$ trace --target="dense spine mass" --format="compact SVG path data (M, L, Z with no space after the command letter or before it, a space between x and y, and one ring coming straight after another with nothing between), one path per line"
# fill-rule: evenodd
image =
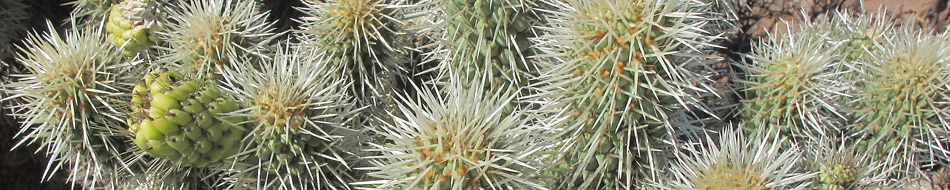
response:
M235 169L243 171L231 177L234 184L262 189L311 189L315 188L348 189L348 182L355 181L350 168L354 161L351 149L358 148L349 142L361 137L349 129L354 116L360 109L355 107L352 97L344 93L352 85L338 73L338 69L323 52L305 50L297 46L290 45L278 50L274 60L240 67L234 70L226 70L224 73L231 82L228 86L250 108L241 111L253 120L249 122L256 125L244 141L248 146L243 152L247 159L239 161Z
M23 103L11 107L14 112L13 116L23 119L21 128L17 135L21 140L15 147L36 144L50 156L52 161L45 172L45 178L52 177L53 173L62 169L70 171L69 177L81 183L97 186L99 181L111 179L109 174L126 165L116 158L126 146L120 138L125 134L119 127L123 125L119 118L121 114L116 111L124 102L122 98L123 91L129 90L137 73L136 61L121 57L120 51L105 42L104 31L92 26L79 27L76 22L70 22L73 29L61 34L50 22L48 34L31 34L20 48L21 53L18 60L27 69L28 73L13 76L20 77L19 81L4 85L4 91L11 96L3 97L4 101L19 101Z
M677 152L682 159L675 161L666 176L651 185L651 189L744 189L751 190L774 189L801 189L806 186L801 183L812 178L816 175L797 171L798 164L803 154L798 147L780 148L786 139L778 136L773 136L774 132L764 131L749 139L739 127L728 127L718 135L707 134L705 142L695 147L686 147L683 152Z
M855 114L858 118L852 131L868 135L866 139L858 143L859 147L873 152L875 160L885 160L889 163L903 165L901 169L909 169L910 164L917 160L913 155L924 152L925 158L918 159L927 160L933 159L935 155L943 155L945 150L939 148L941 135L950 131L950 107L947 103L950 98L950 87L948 83L950 76L950 53L946 47L950 42L945 34L935 35L903 28L897 31L892 38L887 38L878 42L874 48L880 50L881 54L873 54L870 61L857 65L867 72L861 74L855 86L861 96L855 100Z
M755 134L760 131L774 131L793 140L806 139L808 135L823 135L829 125L834 125L836 120L844 117L837 109L836 101L842 100L847 88L839 77L847 73L838 70L840 63L842 47L825 41L830 36L828 31L823 32L811 24L804 24L800 27L794 28L786 24L788 32L782 35L769 35L768 40L756 45L750 57L752 61L747 65L739 65L744 70L748 80L742 82L746 87L739 116L748 122L744 128L749 134Z
M177 1L178 9L173 9L168 13L169 19L168 32L160 33L159 39L167 44L161 48L163 54L159 56L161 62L177 64L181 68L183 73L195 73L197 78L210 79L220 75L219 70L230 68L234 65L247 64L240 61L257 61L249 58L259 58L268 52L266 46L275 36L272 32L271 23L266 22L267 13L260 13L255 10L256 3L252 1L212 0L201 0L199 1Z
M369 157L374 165L363 169L370 170L369 176L377 179L356 183L369 186L374 189L541 189L535 176L542 165L536 160L546 154L540 151L544 143L539 143L546 130L530 121L522 118L532 118L523 110L504 111L514 95L512 90L488 96L481 86L485 83L481 82L468 88L453 82L445 95L424 91L419 101L403 97L399 112L393 113L396 121L379 126L379 133L387 137L383 143L375 144L368 151L378 152L382 155Z
M549 41L553 48L546 49L542 57L550 57L555 61L547 67L548 76L542 76L550 86L541 87L541 91L549 92L564 98L550 105L564 110L567 118L562 136L566 144L561 150L565 155L560 167L566 169L566 173L558 174L561 186L570 189L599 189L632 188L635 181L639 181L660 166L655 160L656 150L663 149L666 140L686 109L696 105L696 95L708 87L692 85L704 79L690 68L707 63L696 59L703 56L697 50L713 47L709 42L717 37L708 34L703 27L708 20L715 20L715 15L706 15L701 12L706 5L689 1L646 1L551 1L547 3L558 8L550 19L552 27L545 29L553 34L542 38Z

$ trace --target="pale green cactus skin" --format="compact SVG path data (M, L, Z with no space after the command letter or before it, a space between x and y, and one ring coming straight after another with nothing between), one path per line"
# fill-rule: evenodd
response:
M228 84L226 88L235 93L237 98L249 108L239 111L251 119L250 123L255 125L247 138L243 140L247 145L239 157L246 158L237 160L234 169L237 173L229 177L229 183L244 187L262 189L312 189L316 188L345 189L351 188L347 183L355 181L356 174L350 169L357 159L350 155L359 147L349 142L362 137L351 129L355 116L361 109L356 107L354 99L345 92L350 88L351 83L337 72L336 64L323 52L310 50L294 45L287 45L277 50L273 60L241 66L234 70L224 70L224 77L233 82Z
M745 85L745 96L738 116L747 121L745 129L750 134L756 134L756 131L778 131L782 136L796 140L806 139L810 135L823 135L826 131L825 127L844 117L843 113L839 113L833 103L842 99L847 89L837 76L849 74L835 70L840 67L842 46L826 42L830 32L819 30L820 26L805 24L799 27L793 27L786 23L785 28L788 32L778 35L769 34L767 40L756 45L750 57L752 61L747 65L741 65L749 79L741 82Z
M432 80L426 82L437 83L445 83L456 80L460 81L463 85L484 84L486 89L504 89L525 87L531 84L530 80L540 73L535 59L531 57L538 51L531 39L538 35L534 27L538 24L540 1L532 0L519 1L509 0L438 0L434 1L402 2L408 7L405 12L410 18L406 26L408 30L420 34L423 44L418 48L430 52L424 52L424 63L432 63L436 66L424 72L435 75ZM487 83L479 83L484 79L492 79Z
M450 78L461 80L463 85L468 85L481 77L491 77L493 86L504 87L511 85L526 86L529 78L533 76L531 70L536 70L532 60L528 58L532 44L529 40L533 35L532 27L533 13L531 4L537 2L525 1L485 0L450 0L438 2L440 8L451 15L444 21L447 27L444 32L452 43L448 47L452 55L444 59L439 67L444 74L454 70L456 75Z
M541 76L553 89L541 88L542 94L558 94L564 99L550 104L563 112L565 117L563 138L566 144L557 151L563 152L563 161L557 163L562 170L553 173L558 188L569 189L614 189L633 188L634 184L653 174L655 168L663 167L657 164L654 151L669 147L665 140L680 119L680 115L688 106L697 105L695 95L702 91L702 85L692 86L703 77L689 69L709 62L696 60L685 61L680 55L693 53L693 58L703 54L691 50L713 47L709 41L718 37L708 34L702 27L706 20L717 20L715 16L702 13L706 5L694 2L645 0L647 1L551 1L546 3L558 8L550 19L552 27L546 30L554 34L540 38L550 41L554 48L544 49L541 57L552 57L557 61L550 62L546 72L551 76ZM687 12L696 17L684 17L673 12Z
M117 46L121 47L126 55L132 55L143 51L157 40L156 32L162 30L165 15L158 4L155 0L126 0L112 6L105 27L109 34L108 40Z
M882 52L872 56L872 61L858 64L863 71L855 87L863 95L855 100L855 115L858 119L852 131L869 135L857 145L874 153L876 159L904 165L913 162L915 153L924 153L924 161L943 151L932 147L939 147L939 134L944 134L950 131L950 121L948 117L950 107L947 103L950 98L950 88L947 84L950 79L950 52L946 47L950 42L945 34L935 35L905 28L899 28L892 38L881 40L875 48Z
M132 112L128 120L129 132L132 136L134 144L153 157L166 159L172 163L185 167L215 167L230 162L230 158L242 148L241 143L246 130L240 125L246 120L242 117L225 117L219 114L235 111L240 108L236 101L227 96L223 96L214 83L201 81L196 79L188 79L176 71L155 70L146 75L143 82L134 86L132 94Z

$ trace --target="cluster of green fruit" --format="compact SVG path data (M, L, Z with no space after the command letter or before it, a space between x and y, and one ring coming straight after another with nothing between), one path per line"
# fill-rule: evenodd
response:
M223 117L218 114L239 110L239 105L234 100L222 95L216 86L212 83L194 79L189 80L176 71L167 71L157 70L146 75L143 82L134 86L132 94L132 117L128 119L129 131L133 136L133 140L138 147L152 156L166 159L184 166L204 167L221 165L228 162L228 158L236 154L242 147L240 142L246 130L236 125L243 122L240 117Z
M162 21L164 16L155 0L130 0L121 2L112 7L105 25L106 30L110 33L108 37L109 42L121 47L126 55L130 55L140 52L149 47L155 37L155 32L162 28Z
M850 189L852 183L853 185L857 179L857 172L853 167L846 165L835 164L826 166L824 165L820 166L819 171L817 178L818 184L816 185L819 190L841 190Z

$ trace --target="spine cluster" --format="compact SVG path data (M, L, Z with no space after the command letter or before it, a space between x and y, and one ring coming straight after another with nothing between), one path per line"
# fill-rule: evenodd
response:
M924 32L906 24L891 24L886 16L838 11L819 19L803 18L799 25L782 22L783 29L769 33L731 65L736 67L732 92L712 87L710 66L730 63L713 53L732 24L736 2L720 0L311 0L267 1L197 0L77 0L69 24L62 28L50 22L49 32L29 35L17 49L16 60L28 73L15 75L15 82L3 85L3 93L20 122L17 147L36 145L52 159L44 176L48 178L58 171L70 171L70 179L89 189L687 189L886 189L911 184L929 163L939 165L949 160L945 141L950 132L950 38L947 33ZM23 16L3 10L0 25L16 25ZM735 105L712 105L704 100L734 96L740 99ZM4 10L23 11L20 1L3 1ZM293 26L277 29L271 21L276 14L279 21L294 20ZM7 46L9 27L0 28L0 45Z

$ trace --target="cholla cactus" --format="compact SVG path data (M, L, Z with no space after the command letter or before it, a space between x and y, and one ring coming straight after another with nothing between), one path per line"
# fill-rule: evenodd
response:
M782 148L785 139L777 136L772 136L773 132L762 132L758 137L749 139L744 136L742 130L727 127L718 137L718 141L713 137L707 137L705 143L697 141L698 147L690 146L685 147L685 152L679 152L677 158L665 177L657 183L651 184L652 187L659 189L743 189L752 190L775 189L803 189L810 178L814 178L815 174L807 174L796 171L802 155L797 146Z
M867 189L895 189L897 184L889 179L895 167L886 165L879 161L875 161L871 160L871 156L865 152L860 152L854 147L848 145L853 143L846 139L835 137L832 135L809 138L812 139L805 142L805 152L803 162L805 170L812 173L817 173L816 177L812 178L812 182L810 185L813 189L824 190Z
M120 47L126 55L132 55L143 51L157 40L157 36L156 32L161 30L165 21L165 16L160 5L154 0L125 0L118 4L112 6L105 28L109 33L108 41Z
M811 135L824 135L828 126L845 117L834 103L843 100L847 86L840 77L849 74L849 71L839 71L840 49L839 44L827 43L828 31L817 30L818 26L808 24L795 28L786 23L786 32L782 35L769 34L768 39L755 46L750 56L751 64L738 66L744 69L749 80L741 82L746 86L745 95L739 115L749 122L744 128L750 134L755 134L759 131L777 131L784 137L791 137L794 141Z
M352 75L353 91L357 97L372 102L376 97L392 93L395 81L406 75L402 60L394 52L397 47L393 46L393 41L401 21L397 20L399 16L395 14L399 10L396 6L388 4L389 0L336 0L324 2L320 1L306 0L301 10L308 16L301 18L301 30L297 31L301 40L301 45L311 51L326 51L332 63L337 63L348 75Z
M177 64L182 68L182 73L189 74L196 74L198 78L209 78L220 70L233 64L244 64L233 61L241 60L245 57L260 57L267 51L264 46L275 36L271 33L271 25L265 21L267 13L257 13L255 1L237 2L229 0L202 0L200 1L181 1L178 5L182 9L169 12L170 22L168 32L160 33L160 39L168 43L168 47L161 48L165 51L161 62Z
M237 187L244 187L258 189L350 189L346 183L354 181L349 166L354 161L349 154L359 147L344 143L343 138L359 138L354 135L343 135L357 111L350 97L343 93L350 85L342 76L323 52L309 51L284 46L276 53L274 60L258 64L249 64L238 67L234 70L224 70L229 87L250 107L243 114L253 119L256 125L247 139L248 148L245 152L248 157L236 165L235 169L244 170L230 177Z
M542 189L533 178L538 169L542 167L537 161L544 156L540 149L545 145L540 143L546 129L538 126L528 119L527 112L519 107L512 107L510 103L514 97L514 90L492 93L486 92L483 87L486 82L478 82L467 88L457 83L450 83L444 96L423 89L421 98L402 97L399 112L392 116L396 121L379 127L379 132L387 138L384 144L373 144L369 151L378 152L382 155L368 157L375 166L363 168L372 172L367 175L380 179L356 183L356 185L370 185L372 189Z
M858 118L852 131L868 135L858 146L860 149L866 149L873 154L874 160L883 160L888 164L901 164L900 170L910 170L916 161L933 160L935 156L942 155L946 148L937 140L950 131L950 82L950 47L950 40L946 34L935 35L915 30L908 26L902 26L896 30L894 35L877 43L874 48L880 50L881 54L871 54L869 61L860 63L857 67L861 72L855 86L859 92L856 95L854 116Z
M518 87L527 86L529 79L537 75L538 69L534 62L528 57L536 52L531 51L532 44L529 39L536 36L533 27L538 17L534 10L539 4L535 1L487 0L442 0L438 1L423 1L412 6L419 12L411 15L423 17L411 28L438 40L428 46L434 49L430 54L428 61L439 62L437 81L458 80L464 85L474 84L483 77L492 79L487 88L496 89L514 84Z
M123 143L123 136L127 135L116 111L125 101L123 91L130 89L136 75L137 62L122 58L119 50L105 42L103 32L97 27L78 27L72 22L73 29L62 35L48 22L50 34L31 34L20 49L23 54L17 59L29 70L29 74L13 75L20 78L18 82L4 85L4 90L13 95L2 100L7 101L15 99L23 100L24 104L13 106L15 113L10 115L23 119L21 128L17 135L21 140L16 147L28 144L36 144L51 157L51 163L44 173L44 179L50 178L52 173L62 170L69 170L69 178L90 188L99 185L100 180L118 180L116 179L103 179L113 170L118 170L126 166L119 158L119 154L127 145Z
M609 1L554 0L546 2L556 8L549 20L552 26L544 30L553 34L542 37L551 48L546 48L540 57L550 57L554 61L545 66L544 85L539 88L543 96L562 98L548 104L565 115L563 136L566 143L559 151L564 153L566 168L573 170L560 175L563 189L611 189L634 188L634 183L645 176L654 176L660 165L655 161L656 150L664 148L674 126L680 126L682 113L690 106L700 107L695 96L710 88L701 82L706 79L692 70L713 60L699 60L706 57L698 51L715 46L709 42L717 37L706 32L704 25L711 20L719 21L718 14L706 14L707 5L696 1L659 0Z

